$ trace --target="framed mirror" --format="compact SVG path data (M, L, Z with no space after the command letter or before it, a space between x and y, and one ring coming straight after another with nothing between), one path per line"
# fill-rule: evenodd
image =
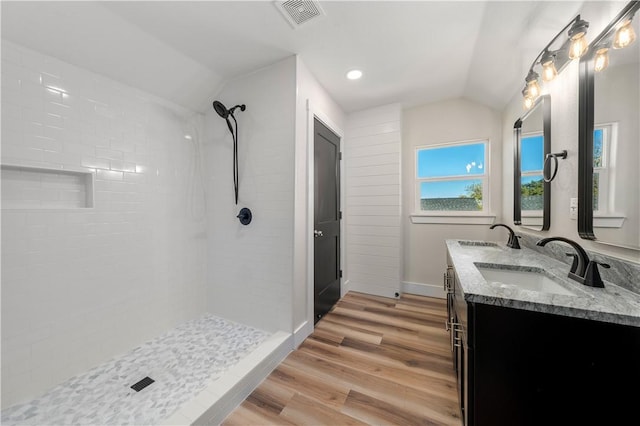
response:
M514 224L524 226L541 231L549 230L550 224L551 185L542 178L549 175L550 162L544 163L545 156L551 152L551 103L549 94L539 97L533 107L514 123Z
M629 3L590 45L587 54L582 57L580 63L579 108L579 165L578 188L578 232L582 238L640 250L640 127L639 123L640 111L640 46L631 32L640 32L639 16L634 19L634 14L640 7L639 1Z

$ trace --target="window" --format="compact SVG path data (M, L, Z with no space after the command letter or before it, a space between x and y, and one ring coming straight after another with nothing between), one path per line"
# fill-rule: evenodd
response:
M544 138L542 133L530 133L521 137L521 211L528 211L536 216L542 216L544 201L544 187L543 174L544 152Z
M488 142L484 141L468 142L418 148L416 152L416 176L417 210L421 212L450 212L454 211L463 212L483 212L487 210L487 183L488 171L486 162Z
M593 208L594 212L604 214L609 210L607 201L609 190L609 182L613 171L609 159L609 153L616 138L617 130L616 123L594 126L593 143Z

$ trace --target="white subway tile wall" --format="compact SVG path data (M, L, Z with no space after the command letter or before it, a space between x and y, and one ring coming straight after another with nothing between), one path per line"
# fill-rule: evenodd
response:
M235 113L239 126L239 142L238 146L240 170L239 203L234 205L232 173L232 147L231 136L224 121L211 109L207 115L205 129L206 139L213 142L205 148L206 164L210 166L208 171L209 259L209 281L216 291L209 293L209 311L216 315L272 332L279 331L292 332L293 245L295 137L295 57L290 57L273 65L229 82L218 96L228 107L238 103L246 104L246 111ZM253 213L253 222L247 226L242 226L236 217L241 207L249 207Z
M204 205L202 187L194 186L194 143L184 138L188 112L101 76L3 40L2 45L2 163L61 170L83 170L95 174L95 208L40 209L42 208L2 209L2 408L23 401L184 321L198 316L206 311L206 228L203 214L192 207ZM31 194L31 198L61 197L44 191L44 183L39 194ZM26 184L22 191L32 191Z
M346 219L348 276L350 289L392 298L395 293L400 291L401 271L401 168L401 109L399 103L350 114L348 118L345 134L345 163L347 215Z

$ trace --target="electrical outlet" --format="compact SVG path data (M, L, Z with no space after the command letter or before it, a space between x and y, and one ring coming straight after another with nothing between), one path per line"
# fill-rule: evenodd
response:
M570 218L573 219L577 219L578 205L578 199L576 198L571 198L570 201Z

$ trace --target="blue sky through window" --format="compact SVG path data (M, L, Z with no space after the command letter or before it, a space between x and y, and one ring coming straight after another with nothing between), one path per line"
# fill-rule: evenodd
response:
M521 171L524 172L542 170L544 158L543 151L543 136L541 135L535 136L523 137L521 140Z
M485 159L485 143L478 143L472 144L443 147L419 150L417 158L417 172L418 178L428 178L454 176L469 175L480 175L484 174Z
M540 173L540 175L534 175L522 176L521 179L522 184L526 184L534 181L538 181L543 179L543 177Z
M595 129L593 137L594 167L602 167L603 140L604 136L604 129Z
M463 176L476 177L485 174L485 142L479 143L438 147L419 150L417 157L417 170L418 178L444 178L454 176ZM421 182L420 187L420 197L424 199L443 198L456 198L470 195L466 188L470 185L483 182L477 179L452 180L429 182Z

